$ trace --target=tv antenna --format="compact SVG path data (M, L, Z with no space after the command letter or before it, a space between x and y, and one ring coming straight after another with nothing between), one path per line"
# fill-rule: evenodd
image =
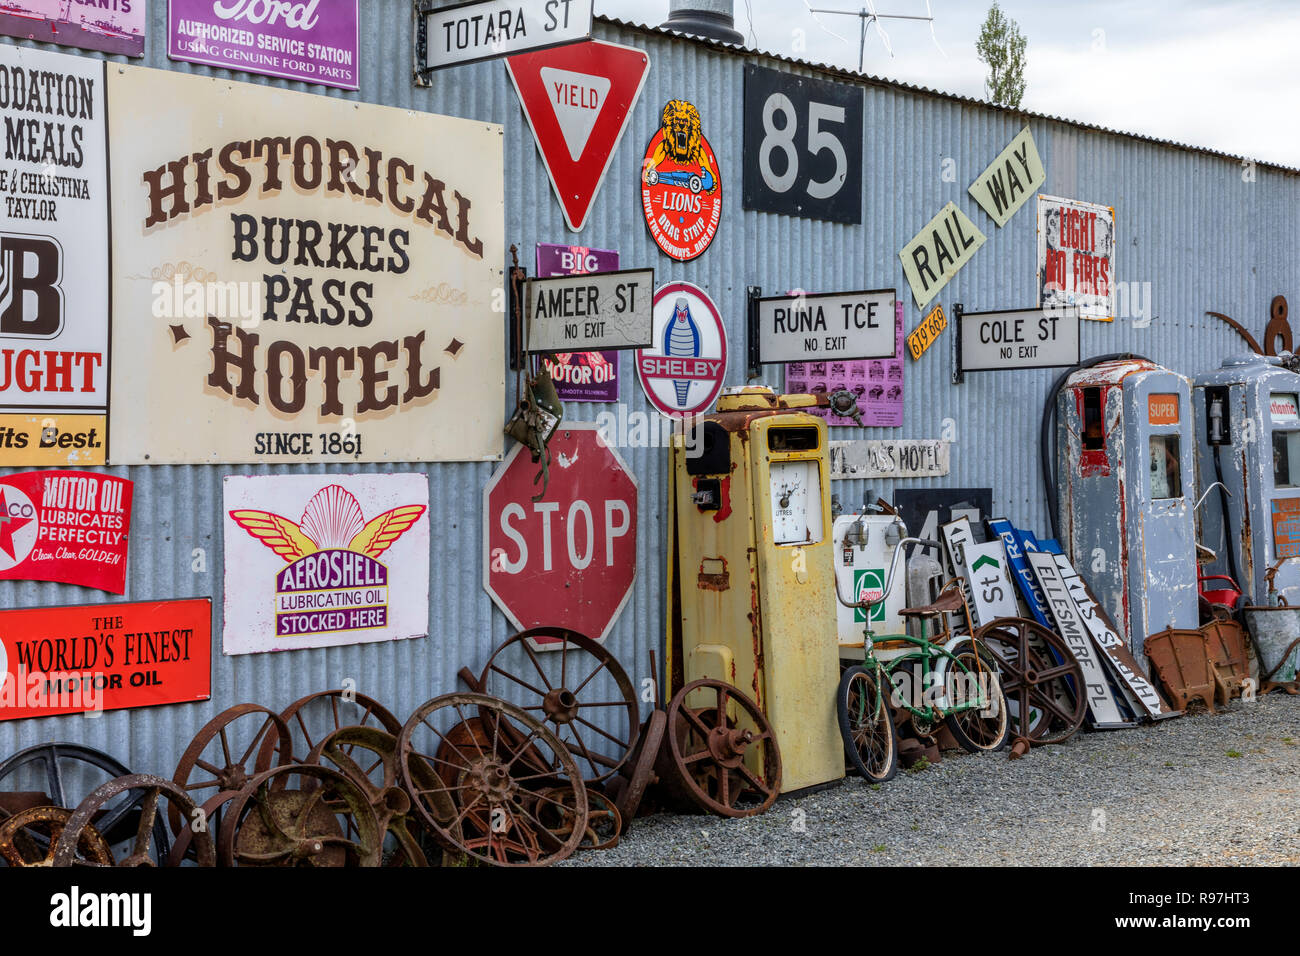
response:
M874 25L887 51L893 57L892 47L888 35L881 24L880 20L908 20L929 22L932 38L942 54L934 29L934 19L930 5L930 0L926 0L927 15L880 14L876 11L873 0L864 0L866 6L857 11L814 8L805 0L805 5L812 14L823 14L857 16L860 20L859 55L858 72L862 72L864 67L865 43L868 25Z

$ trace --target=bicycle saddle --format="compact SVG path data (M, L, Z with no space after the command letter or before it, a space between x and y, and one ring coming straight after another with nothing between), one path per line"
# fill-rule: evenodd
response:
M914 617L927 617L960 610L963 605L963 600L960 590L956 588L946 588L939 595L932 604L914 608L906 608L899 612L901 616Z

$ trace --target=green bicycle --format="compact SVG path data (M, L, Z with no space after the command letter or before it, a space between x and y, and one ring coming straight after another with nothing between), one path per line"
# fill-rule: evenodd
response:
M947 581L932 604L900 611L902 616L918 620L920 637L907 634L874 635L871 626L871 609L885 600L891 590L900 557L909 545L939 548L938 542L906 536L897 545L884 589L873 599L846 601L836 578L837 599L845 606L864 610L863 663L849 666L843 671L836 695L837 714L847 759L855 771L869 782L886 782L897 773L899 744L893 716L894 706L907 713L918 736L929 736L943 721L959 744L969 752L995 752L1005 747L1009 734L1009 719L993 653L982 643L969 635L974 631L959 579ZM954 635L946 623L948 614L961 611L965 619L968 633ZM931 619L938 619L933 640L926 636Z

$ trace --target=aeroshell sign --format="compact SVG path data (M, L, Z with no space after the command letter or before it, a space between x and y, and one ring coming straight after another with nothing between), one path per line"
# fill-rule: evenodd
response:
M424 636L428 633L429 563L428 479L422 474L370 474L356 475L228 476L224 481L225 608L224 651L228 655L374 642Z
M654 288L654 270L626 271L528 280L526 293L529 327L528 346L531 351L564 352L630 349L646 347L651 343L652 311Z
M1034 309L961 314L961 372L1008 370L1072 366L1080 362L1079 309L1070 307L1059 309Z
M799 295L757 299L759 362L766 363L889 358L895 357L895 291L891 290Z

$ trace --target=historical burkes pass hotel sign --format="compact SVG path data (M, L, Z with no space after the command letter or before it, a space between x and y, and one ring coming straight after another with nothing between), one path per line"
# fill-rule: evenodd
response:
M119 463L158 463L487 460L501 456L500 414L504 403L504 316L498 293L504 256L502 130L489 124L167 72L115 67L110 76L114 241L114 348L126 357L112 376L111 458Z

